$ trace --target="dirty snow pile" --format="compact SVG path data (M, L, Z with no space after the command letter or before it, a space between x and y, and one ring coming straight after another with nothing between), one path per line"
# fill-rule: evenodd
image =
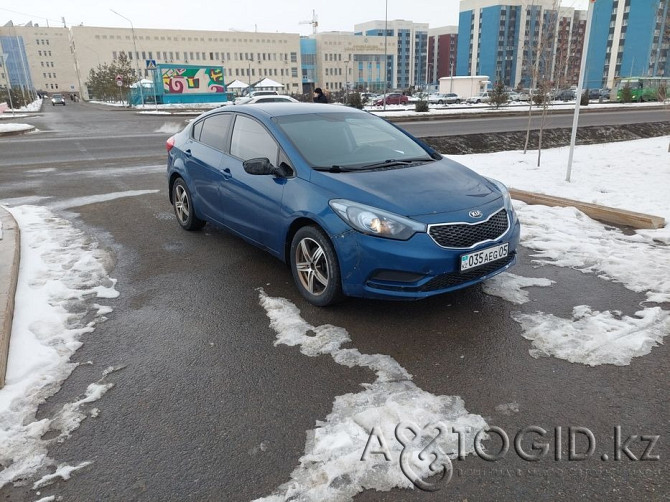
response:
M38 406L59 390L62 383L76 367L69 359L81 345L83 336L91 334L96 326L112 309L97 302L118 297L114 279L109 278L107 270L111 265L108 255L80 231L45 208L30 206L21 206L9 209L21 229L21 258L5 388L0 390L0 465L5 468L0 472L0 488L8 483L38 475L43 477L32 486L36 489L58 478L68 479L72 471L87 466L87 461L74 466L59 463L48 457L47 449L51 443L64 441L87 416L83 406L100 398L113 385L104 379L113 369L106 370L98 381L88 386L79 400L66 404L50 418L36 419ZM41 439L50 430L52 439Z

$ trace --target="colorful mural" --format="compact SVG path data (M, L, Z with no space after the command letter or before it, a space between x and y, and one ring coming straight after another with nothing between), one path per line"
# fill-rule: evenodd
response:
M185 94L222 93L225 91L222 67L175 66L161 65L160 70L164 94Z

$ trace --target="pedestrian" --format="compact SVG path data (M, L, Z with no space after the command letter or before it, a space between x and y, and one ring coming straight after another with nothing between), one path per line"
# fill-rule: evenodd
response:
M318 87L314 89L314 93L313 100L316 103L328 103L328 100L326 96L323 92L321 88Z

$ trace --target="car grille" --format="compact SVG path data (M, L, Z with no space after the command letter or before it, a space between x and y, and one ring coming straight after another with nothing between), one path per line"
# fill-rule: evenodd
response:
M443 224L431 225L429 229L429 234L434 241L442 247L449 248L469 248L477 244L490 240L494 240L500 237L508 230L509 226L507 210L503 209L495 214L486 221L480 223L472 224L458 223L460 224Z
M480 267L461 273L457 272L444 274L435 277L421 287L420 291L425 292L434 291L454 287L476 280L504 267L512 262L515 257L515 253L511 253L506 258L492 262Z

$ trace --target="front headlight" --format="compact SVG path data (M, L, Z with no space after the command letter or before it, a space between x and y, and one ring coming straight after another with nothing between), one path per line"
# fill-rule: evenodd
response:
M370 235L399 240L407 240L417 232L426 232L426 225L408 218L368 206L343 199L334 199L329 202L330 207L346 222L355 229L360 232Z
M508 210L512 209L511 197L508 188L501 182L491 178L487 179L497 186L501 192L504 202L504 207Z

